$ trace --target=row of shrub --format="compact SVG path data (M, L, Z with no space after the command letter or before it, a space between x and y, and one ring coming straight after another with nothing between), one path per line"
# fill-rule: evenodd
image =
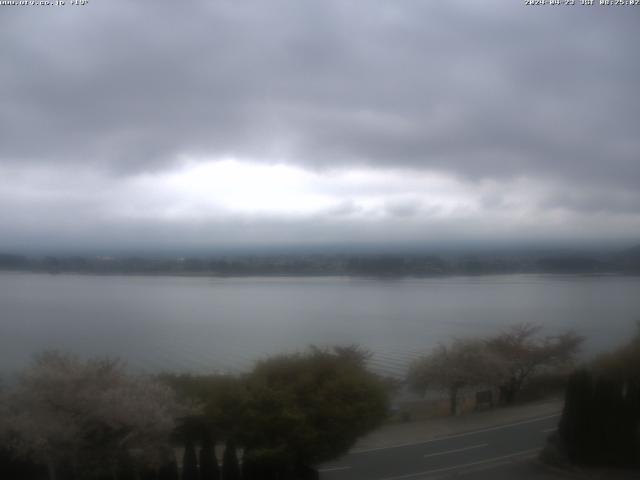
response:
M631 379L623 380L604 375L599 375L584 369L576 372L570 378L567 390L564 411L559 427L559 434L564 443L567 455L571 462L588 465L614 465L625 466L640 465L640 382Z
M253 370L243 375L133 375L119 362L106 359L82 359L55 351L39 355L8 390L0 393L0 448L6 448L0 463L0 479L31 480L215 480L317 479L314 466L345 454L358 438L379 424L388 414L388 387L380 378L366 369L367 353L353 346L328 349L311 348L303 353L274 356L257 362ZM215 454L216 445L226 446L221 468ZM175 451L180 451L178 462Z
M550 444L545 451L545 455L548 460L564 462L588 466L603 466L636 467L640 466L640 332L628 344L599 358L591 364L576 371L570 376L567 387L564 407L557 434L550 439Z

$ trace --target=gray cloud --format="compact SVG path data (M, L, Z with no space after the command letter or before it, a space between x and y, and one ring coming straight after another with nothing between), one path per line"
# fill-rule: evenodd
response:
M5 47L0 66L0 167L91 170L107 178L170 170L186 156L214 159L232 157L259 162L283 162L321 170L354 166L439 171L473 182L533 178L560 184L568 193L548 198L542 207L639 213L640 158L637 29L640 25L637 9L594 7L527 8L519 2L491 1L475 6L466 1L430 2L322 1L191 2L94 0L86 7L3 7L0 23L0 44ZM419 207L393 204L386 210L399 217L412 216ZM358 209L347 202L335 210L339 217ZM498 194L488 194L489 203L502 204Z
M3 65L2 160L99 162L125 169L156 168L179 153L228 154L322 164L353 162L430 166L478 175L507 172L566 173L577 170L636 179L638 146L636 119L640 105L636 89L640 69L635 54L636 12L595 7L536 11L504 2L484 3L494 14L468 8L468 1L424 5L414 1L395 5L330 1L312 5L295 2L193 2L186 8L171 2L114 2L96 2L87 8L39 12L27 7L3 13L2 44L11 46Z

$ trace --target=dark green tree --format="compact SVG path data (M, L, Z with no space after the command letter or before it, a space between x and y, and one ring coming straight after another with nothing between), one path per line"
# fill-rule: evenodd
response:
M167 451L165 460L160 467L158 471L157 480L179 480L179 474L178 467L173 451Z
M47 472L43 465L40 465L34 462L28 457L21 457L17 456L4 447L0 446L0 479L40 480L47 479Z
M386 387L381 380L366 370L367 354L354 346L330 350L312 348L305 353L275 356L258 363L247 379L247 409L241 440L251 463L262 470L274 469L277 464L282 478L293 472L315 464L335 458L347 452L357 438L376 426L386 417L388 404Z
M182 480L198 480L199 475L197 461L196 453L194 445L192 441L186 441L184 453L182 467Z
M223 463L222 474L223 480L237 480L241 479L239 463L237 455L236 446L235 442L231 439L227 440L223 457Z
M565 446L569 459L574 462L579 463L589 458L591 449L590 440L593 430L591 415L593 400L593 379L591 373L585 369L581 369L572 374L569 379L565 396L565 402L561 419L559 425L559 434Z
M200 480L220 480L220 471L217 458L215 452L214 442L212 442L209 435L205 435L199 454L200 476Z
M602 357L588 368L583 368L570 376L565 397L565 404L558 432L560 441L559 446L560 452L565 451L570 461L581 464L592 465L640 466L640 383L638 379L639 365L631 360L640 358L640 345L639 338L635 338L630 344Z
M202 406L202 414L183 419L175 435L177 441L183 442L189 439L197 443L202 437L213 436L219 438L228 438L235 437L240 430L244 418L246 399L246 391L243 379L235 376L227 375L179 375L163 374L160 378L174 390L183 401L190 401Z
M117 461L116 472L117 472L115 476L119 480L136 480L137 476L136 471L136 466L130 454L127 452L121 454Z

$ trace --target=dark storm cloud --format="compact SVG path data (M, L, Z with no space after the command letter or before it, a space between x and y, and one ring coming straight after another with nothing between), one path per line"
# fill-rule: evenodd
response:
M482 7L465 2L368 2L348 1L190 2L142 1L138 2L96 1L83 8L4 7L0 21L0 43L5 49L1 71L0 162L93 164L118 173L161 169L183 154L248 157L254 160L280 160L320 167L354 164L434 168L473 178L509 175L529 175L629 185L640 182L640 141L637 132L639 63L637 57L638 10L599 7L527 8L519 2L482 2Z

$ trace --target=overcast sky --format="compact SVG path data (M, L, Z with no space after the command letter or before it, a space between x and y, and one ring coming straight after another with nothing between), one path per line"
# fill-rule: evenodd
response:
M639 243L640 237L640 57L638 50L640 7L525 6L523 1L256 0L238 1L89 0L86 6L0 6L0 248L176 249L276 245L420 245L588 242Z

